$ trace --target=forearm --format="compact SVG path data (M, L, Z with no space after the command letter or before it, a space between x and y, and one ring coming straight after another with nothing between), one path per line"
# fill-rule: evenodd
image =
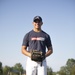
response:
M25 47L22 47L22 54L24 54L26 56L31 57L31 53L27 51Z
M53 52L53 48L51 47L49 48L48 49L48 50L45 55L46 57L50 56Z
M47 57L53 53L52 50L48 50L45 55Z

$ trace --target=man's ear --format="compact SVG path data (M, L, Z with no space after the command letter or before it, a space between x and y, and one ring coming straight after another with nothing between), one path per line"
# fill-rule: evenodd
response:
M41 25L43 25L43 22L41 22Z
M34 22L32 22L32 25L34 25Z

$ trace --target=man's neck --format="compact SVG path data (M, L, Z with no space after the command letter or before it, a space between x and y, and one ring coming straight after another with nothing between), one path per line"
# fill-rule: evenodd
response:
M36 32L40 32L42 30L40 29L32 29Z

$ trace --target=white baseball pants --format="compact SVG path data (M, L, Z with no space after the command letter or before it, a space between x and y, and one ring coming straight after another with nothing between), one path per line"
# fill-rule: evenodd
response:
M37 62L30 60L32 59L28 57L26 65L26 75L47 75L47 66L46 61L45 59L42 63L42 67L41 65L41 62Z

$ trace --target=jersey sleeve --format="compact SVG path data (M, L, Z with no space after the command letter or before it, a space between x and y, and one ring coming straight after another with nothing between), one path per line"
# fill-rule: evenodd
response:
M23 46L29 46L29 41L28 34L26 34L23 39L22 47Z
M46 44L47 48L52 46L51 39L49 35L48 36L46 40Z

